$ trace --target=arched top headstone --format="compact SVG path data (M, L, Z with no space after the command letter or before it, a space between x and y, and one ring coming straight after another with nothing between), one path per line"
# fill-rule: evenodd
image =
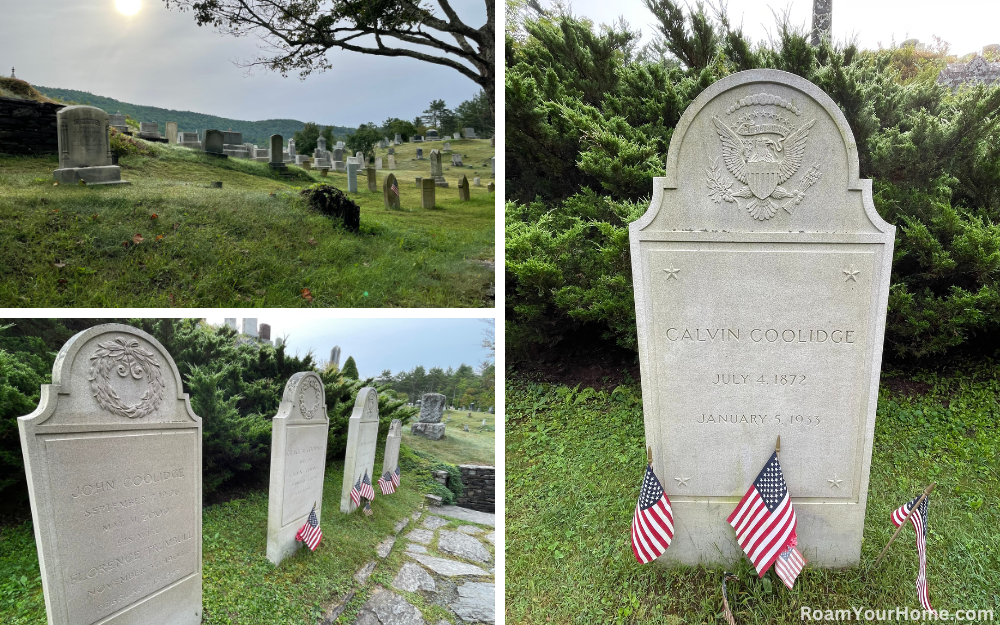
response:
M59 168L82 168L112 165L109 136L110 116L103 110L90 106L69 106L61 109L56 113L58 130Z
M378 395L376 389L369 387L365 387L360 390L353 410L351 418L359 417L361 423L366 423L374 421L378 422Z
M650 210L630 226L633 232L662 231L727 232L785 232L891 233L893 228L876 213L871 195L871 181L859 179L859 162L854 136L841 110L826 93L802 77L776 70L752 70L734 74L714 83L689 105L674 131L668 153L664 178L655 178Z
M57 355L53 366L52 385L43 385L40 404L36 411L22 419L33 421L35 425L119 425L131 422L154 423L186 422L195 424L200 420L191 409L177 368L171 357L156 339L139 329L121 324L104 324L85 330L70 338ZM57 400L60 410L55 411Z
M390 425L389 434L396 436L401 436L401 429L402 425L400 419L393 419Z
M328 422L327 407L325 399L325 391L323 383L319 375L312 371L294 373L286 385L280 407L275 418L284 418L290 421L312 422L317 423Z

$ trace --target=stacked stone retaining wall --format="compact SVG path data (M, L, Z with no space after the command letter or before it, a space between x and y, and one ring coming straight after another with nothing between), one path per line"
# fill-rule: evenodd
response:
M42 103L34 101L0 97L0 153L24 155L51 154L58 154L57 123L56 112L66 105L50 103Z
M460 506L484 512L495 513L495 466L459 465L463 483L463 494L456 502Z

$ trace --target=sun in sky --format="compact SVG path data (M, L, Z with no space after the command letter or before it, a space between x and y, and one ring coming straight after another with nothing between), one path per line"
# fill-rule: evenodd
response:
M115 4L118 11L125 15L131 16L136 14L141 9L141 0L116 0Z

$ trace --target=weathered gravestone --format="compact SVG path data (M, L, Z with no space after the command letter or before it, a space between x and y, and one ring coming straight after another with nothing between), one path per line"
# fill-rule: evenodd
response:
M334 346L331 350L330 363L333 364L336 368L340 369L341 348L338 346Z
M438 130L434 129L430 129L427 131L426 140L429 141L437 141L439 138Z
M251 337L255 338L258 336L257 325L257 318L242 318L242 334Z
M378 170L382 170L383 166L383 159L380 157L376 157L374 160L374 167L378 172Z
M394 154L389 154L388 157L388 162L387 166L389 170L394 170L396 166L396 163Z
M203 139L203 150L207 153L222 158L228 158L224 153L224 147L223 132L218 130L210 129L205 131Z
M495 190L495 184L491 182L489 184L488 182L487 188L488 192L493 193Z
M197 132L178 132L177 143L182 146L193 149L201 149L202 145Z
M358 193L357 173L359 166L353 159L348 162L347 168L348 180L348 193Z
M464 129L465 134L465 138L468 139L476 138L476 134L474 129L470 127L468 127Z
M58 111L56 115L58 131L57 139L59 154L59 169L54 170L54 180L60 183L74 184L81 180L88 184L104 185L111 184L130 184L121 180L121 171L119 166L112 164L109 135L110 119L107 113L95 107L85 106L69 106Z
M386 208L400 209L400 201L398 185L395 176L390 173L385 177L383 184L383 196L385 209Z
M401 440L401 420L395 419L391 422L385 445L382 474L383 476L387 472L394 472L398 465L398 459Z
M42 386L40 404L32 414L18 419L46 609L50 625L113 625L200 624L202 607L202 420L192 412L176 365L158 341L141 330L120 324L98 325L75 335L59 351L53 367L52 384Z
M442 147L443 150L445 151L449 151L451 150L451 146L450 142L445 142Z
M491 157L490 163L491 169L491 174L494 178L496 173L495 164L495 157Z
M441 152L436 149L432 149L430 155L431 175L436 185L447 188L449 185L443 175L443 169L441 159Z
M283 152L283 139L282 135L271 135L269 141L269 154L270 158L269 165L270 169L286 170L287 166L284 161Z
M341 512L348 513L354 511L356 507L350 497L350 491L360 478L367 474L374 488L378 476L373 477L374 461L376 451L379 420L378 413L378 397L375 388L365 387L360 390L351 416L349 420L341 501L340 506Z
M377 182L376 171L374 167L366 167L366 174L368 189L370 193L377 193L378 189Z
M458 184L459 196L460 201L470 201L470 186L467 177L463 174L460 179Z
M481 187L481 179L478 177L474 177L473 181L473 185L479 187Z
M411 424L411 434L425 437L432 440L438 440L444 437L446 426L442 421L446 400L446 396L442 394L430 393L422 396L418 421Z
M463 166L462 158L460 154L452 154L452 166Z
M178 122L166 122L165 137L168 143L177 143L178 127Z
M394 145L400 145L402 141L401 138L401 134L397 133L396 133L393 141Z
M129 128L126 120L126 116L119 113L109 115L109 124L117 130L124 133L129 133Z
M421 148L417 148L416 153L416 159L419 160L423 160L423 151Z
M436 186L434 180L430 178L425 179L418 179L421 187L421 204L422 208L429 209L435 207L435 192Z
M321 519L322 498L329 424L326 408L323 382L315 372L301 372L293 375L286 385L278 413L272 420L272 432L267 541L267 558L276 565L297 550L300 544L295 537L315 505L317 517Z
M461 136L459 132L457 132L453 134L452 138L456 140L462 139L461 138Z
M629 225L646 439L653 451L653 466L673 504L674 540L662 559L685 563L730 562L743 555L727 518L769 458L781 434L781 466L797 517L798 550L816 567L843 567L859 563L866 503L885 320L895 229L875 213L870 180L861 180L853 133L839 107L823 92L805 79L776 70L753 70L730 75L707 88L687 109L672 136L664 177L655 179L649 211Z
M140 122L140 129L139 134L140 138L152 138L156 139L160 138L158 126L158 123L154 122Z

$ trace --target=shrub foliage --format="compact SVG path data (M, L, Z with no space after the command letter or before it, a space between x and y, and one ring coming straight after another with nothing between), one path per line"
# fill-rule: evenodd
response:
M315 184L305 189L301 193L307 200L310 206L323 214L339 219L343 224L344 228L353 232L358 232L360 228L360 207L342 191L331 185L323 184Z
M948 59L941 53L915 52L913 48L860 51L853 46L809 45L807 35L780 21L774 39L766 44L754 44L723 15L709 17L698 7L684 12L671 0L650 2L662 36L655 46L636 50L637 34L622 26L598 31L590 22L566 14L525 21L525 37L508 37L506 46L507 190L506 240L507 314L510 344L551 343L582 325L592 324L623 347L637 348L627 225L649 207L653 177L661 175L673 129L688 104L713 82L736 71L771 67L803 76L827 92L844 112L857 141L862 177L874 179L874 202L881 216L898 227L887 325L888 356L924 358L966 349L996 350L1000 333L1000 87L971 86L952 92L934 82L938 71Z

